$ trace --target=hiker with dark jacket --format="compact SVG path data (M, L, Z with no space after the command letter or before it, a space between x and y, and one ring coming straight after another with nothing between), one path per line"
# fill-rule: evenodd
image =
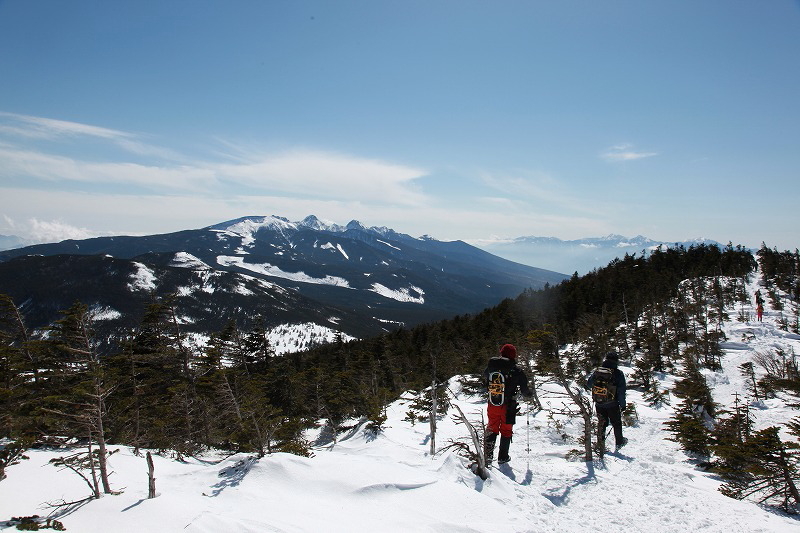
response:
M487 466L491 465L493 458L495 445L498 434L501 436L497 462L501 464L510 462L509 449L512 438L512 432L517 410L516 395L520 392L527 397L532 396L525 373L516 364L516 347L511 344L504 344L500 350L500 355L490 359L484 373L484 383L489 391L489 400L487 408L488 422L484 437L484 452Z
M629 441L623 437L622 426L622 413L626 406L626 383L624 374L618 368L618 355L614 352L608 352L599 368L590 375L586 383L586 390L591 390L595 405L598 421L598 446L602 452L605 445L605 430L610 421L614 431L616 450L622 447ZM602 376L604 373L602 369L609 369L611 376L610 382L606 385Z

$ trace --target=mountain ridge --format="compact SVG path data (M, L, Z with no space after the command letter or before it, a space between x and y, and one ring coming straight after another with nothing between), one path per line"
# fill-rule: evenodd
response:
M525 236L512 238L500 238L468 241L473 245L497 256L524 264L535 264L541 268L561 272L576 272L583 275L594 269L603 267L616 258L620 258L627 254L640 254L650 252L661 246L667 248L675 246L687 247L700 244L723 246L717 241L705 238L677 241L656 240L640 235L631 237L615 234L599 237L589 237L571 240L563 240L556 237Z
M111 260L128 264L128 269L148 268L154 281L149 290L153 297L166 297L177 291L180 305L187 307L185 329L192 332L213 331L225 316L246 326L255 318L248 313L250 298L276 298L265 294L279 289L300 298L295 302L284 302L283 307L303 310L298 321L338 327L341 332L354 337L369 336L400 327L477 312L528 289L561 282L567 276L503 259L461 241L439 241L429 237L415 238L384 227L367 228L355 219L344 226L320 220L312 214L297 223L275 215L242 217L198 229L146 236L110 236L35 245L0 253L0 291L27 305L25 312L38 318L33 323L39 328L58 318L57 311L69 307L76 299L83 301L81 289L94 283L103 285L105 293L92 292L87 304L124 313L103 300L122 302L133 292L125 275L103 270L101 262ZM223 278L229 310L189 296L212 290L201 281L217 274ZM292 322L291 315L283 311L270 316L267 308L261 305L259 314L273 326ZM236 275L271 284L258 290L243 286ZM48 292L35 292L34 286L52 287ZM85 279L85 272L92 272L96 279ZM26 284L16 283L19 276L26 277Z

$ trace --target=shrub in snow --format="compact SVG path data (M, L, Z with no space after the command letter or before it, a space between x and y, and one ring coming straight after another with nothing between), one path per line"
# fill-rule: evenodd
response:
M30 441L26 441L18 440L4 445L0 451L0 481L6 478L5 470L7 467L17 463L21 460L29 459L24 454L25 450L31 445Z

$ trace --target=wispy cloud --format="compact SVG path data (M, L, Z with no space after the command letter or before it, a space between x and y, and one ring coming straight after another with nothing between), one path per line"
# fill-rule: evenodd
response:
M121 185L172 190L202 189L206 191L215 179L211 170L198 167L182 165L163 166L152 164L151 165L129 162L93 162L80 160L69 157L50 154L39 151L22 149L0 144L0 177L34 179L52 183L65 182L77 182L108 185Z
M0 112L0 131L15 135L37 139L52 139L65 136L88 136L114 140L135 138L132 134L117 130L73 122L6 112Z
M659 154L655 152L638 151L634 149L634 145L627 143L623 143L610 147L601 153L601 157L606 160L611 162L636 160L655 156Z
M480 176L484 183L501 194L491 197L491 201L499 205L503 203L508 211L529 209L533 206L540 217L544 213L569 213L573 216L595 215L604 210L594 199L588 199L583 195L568 186L565 182L545 173L537 172L526 172L515 174L485 172Z
M142 156L155 157L170 160L181 160L181 156L175 152L146 142L140 134L75 122L61 120L0 111L0 134L16 139L33 141L42 140L56 141L65 140L98 139L112 143L126 152Z
M280 191L286 194L344 199L348 198L366 202L391 203L409 205L419 205L427 203L426 197L415 187L415 181L426 175L427 171L420 168L378 160L322 151L308 150L296 150L275 154L253 154L247 160L231 164L216 164L211 167L219 179L245 185L261 190Z
M206 195L217 197L246 194L262 194L412 206L427 206L428 200L416 183L428 173L422 168L377 159L312 149L297 149L272 152L220 141L221 150L208 159L194 159L143 143L136 134L79 123L0 112L0 160L0 177L37 186L34 182L47 183L47 187L69 189L79 183L85 191L96 185L137 192ZM57 143L68 140L73 144L88 141L106 141L124 150L108 155L91 145L91 160L80 158L54 144L41 145L41 139Z

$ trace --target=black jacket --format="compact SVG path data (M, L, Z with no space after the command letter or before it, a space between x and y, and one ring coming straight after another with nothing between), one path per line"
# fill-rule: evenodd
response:
M617 368L617 364L607 360L600 366L607 368L613 369L613 377L616 388L616 401L619 405L620 409L624 410L626 406L626 381L623 372ZM586 382L586 390L591 390L594 384L594 371L589 376Z

